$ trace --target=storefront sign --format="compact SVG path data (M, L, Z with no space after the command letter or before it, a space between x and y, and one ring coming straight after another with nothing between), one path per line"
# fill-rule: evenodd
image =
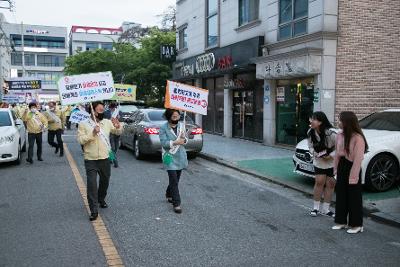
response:
M233 66L233 60L232 56L223 56L223 57L218 59L218 69L220 70L224 70L231 69Z
M319 91L317 90L314 91L313 101L314 103L318 103L319 101Z
M115 94L112 100L125 101L136 101L136 93L137 87L136 85L126 84L114 84L115 92Z
M171 108L200 114L207 115L208 99L208 90L184 84L171 81L167 81L166 93L165 100L165 108Z
M41 80L28 80L24 81L20 80L22 81L8 81L9 90L37 90L41 89Z
M196 69L197 73L201 73L210 71L214 69L215 65L215 58L214 53L209 53L197 57L196 60Z
M99 73L84 74L82 75L66 76L62 78L58 81L58 87L60 96L60 100L63 105L68 105L89 102L112 99L114 97L115 91L113 78L111 72L101 72Z
M193 64L189 64L191 65L185 65L182 67L181 68L181 75L184 77L190 76L195 74L195 69Z
M175 59L176 53L176 49L175 45L161 45L160 49L161 51L161 59L164 60L171 60Z
M224 83L224 89L244 89L245 87L245 81L241 79L232 79L228 80L225 80Z
M276 90L276 101L279 102L285 102L285 88L283 87L277 87Z
M321 72L321 56L297 56L299 57L288 58L280 60L276 60L264 63L257 64L257 78L262 79L275 79L289 77L299 77L307 75L312 75L317 74Z

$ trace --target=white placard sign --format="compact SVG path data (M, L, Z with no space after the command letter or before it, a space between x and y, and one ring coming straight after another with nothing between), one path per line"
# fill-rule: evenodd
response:
M90 114L88 112L81 110L71 113L71 115L69 121L72 123L78 123L78 124L89 120L90 118Z
M60 96L60 100L63 105L67 105L90 102L105 100L110 99L114 96L115 92L113 77L111 72L103 72L99 73L95 73L78 75L68 76L62 77L58 82L58 87Z
M173 109L181 110L204 115L207 115L208 99L208 90L184 84L171 81L167 81L166 95L165 100L165 107Z

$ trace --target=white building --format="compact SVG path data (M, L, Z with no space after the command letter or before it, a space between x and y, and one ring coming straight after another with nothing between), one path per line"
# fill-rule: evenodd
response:
M41 94L45 94L58 95L56 82L63 74L66 56L68 55L67 40L67 27L57 27L51 26L4 23L3 28L16 49L11 54L11 68L10 66L11 77L23 77L36 78L41 80L42 87ZM22 52L24 52L24 60L22 60Z
M90 27L92 26L72 26L69 37L69 54L74 55L82 51L91 51L99 49L109 50L113 50L113 43L118 41L122 34L128 30L135 27L141 27L141 25L133 22L123 22L122 26L118 28Z
M210 94L208 116L196 118L197 122L202 124L205 131L226 136L248 139L271 144L282 144L293 145L305 136L309 124L308 119L314 110L322 110L327 114L329 119L333 121L335 101L335 83L338 0L207 0L201 1L177 0L177 41L178 55L174 67L173 79L207 88Z

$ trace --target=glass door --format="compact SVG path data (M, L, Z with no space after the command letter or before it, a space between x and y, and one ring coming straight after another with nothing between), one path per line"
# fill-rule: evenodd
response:
M233 94L233 136L239 138L251 139L255 139L255 133L256 125L255 116L254 93L253 89L248 91L234 91Z
M277 86L277 102L276 137L277 143L291 145L295 145L300 141L306 138L309 125L309 118L313 112L313 88L304 83L295 83L291 83Z

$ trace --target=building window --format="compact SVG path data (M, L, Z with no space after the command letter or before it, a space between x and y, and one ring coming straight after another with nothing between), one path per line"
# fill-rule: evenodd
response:
M22 54L20 53L12 53L11 56L11 64L17 66L22 66ZM35 66L35 55L33 54L25 54L24 56L25 60L24 64L26 65L24 66Z
M259 0L239 0L239 26L241 26L253 21L257 20L259 15Z
M188 47L187 38L188 40L187 31L187 27L182 28L184 29L179 30L179 45L178 49L183 49Z
M78 46L76 49L77 52L81 52L82 50L82 46Z
M99 49L98 43L86 43L86 51L93 51Z
M65 48L65 38L61 37L52 37L42 36L24 35L24 46L29 47L33 47L54 48ZM16 47L21 47L22 45L21 35L12 35L10 36L13 42Z
M113 44L111 43L102 43L101 46L101 48L105 50L112 51L113 49Z
M217 46L218 42L218 0L207 0L207 19L206 17L207 23L207 47Z
M65 56L51 55L38 55L37 58L37 64L38 66L53 67L63 67L65 64Z
M290 38L305 34L307 33L308 19L308 0L279 0L279 40L289 39Z

